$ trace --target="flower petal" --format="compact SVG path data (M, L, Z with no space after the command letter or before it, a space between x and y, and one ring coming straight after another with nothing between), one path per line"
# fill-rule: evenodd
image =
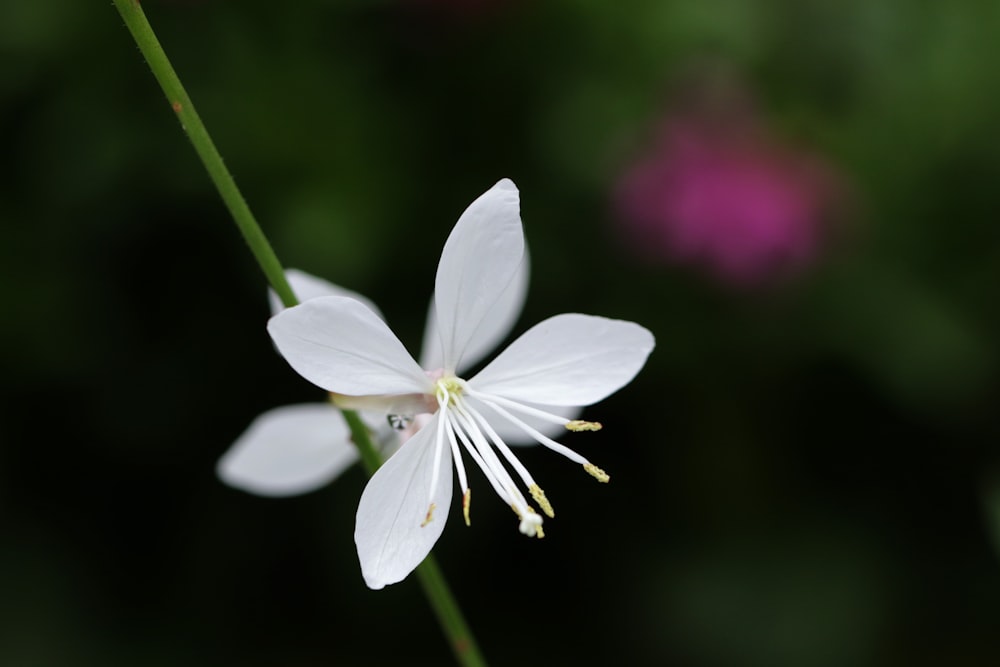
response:
M357 449L349 442L349 431L343 419L331 405L323 403L283 406L266 412L257 417L217 463L217 475L228 485L253 494L265 496L292 496L313 491L333 480L345 469L357 460Z
M526 299L529 275L529 260L526 250L514 277L485 316L455 370L459 375L483 359L499 345L510 333L519 317ZM444 361L435 303L432 299L428 313L420 359L420 364L423 368L432 370L444 367Z
M302 271L290 268L285 270L286 279L300 303L315 298L323 296L340 296L353 298L364 304L383 320L385 319L375 304L365 297L359 294ZM268 295L272 316L285 308L275 291L268 289Z
M355 540L364 579L370 588L379 589L402 580L425 558L442 533L448 516L452 492L451 451L446 441L443 445L438 470L438 480L433 499L429 495L434 466L438 422L435 418L411 438L374 474L362 494L356 517ZM426 522L430 501L434 503L433 519Z
M435 285L435 304L442 348L443 367L451 372L462 364L474 338L489 337L483 326L518 272L523 255L524 242L519 211L519 198L517 189L509 179L503 179L472 203L461 216L445 244L438 267Z
M375 313L361 303L351 298L331 296L316 298L280 312L269 320L268 330L278 350L295 371L311 382L331 392L352 395L422 393L430 388L430 381L389 328Z
M470 386L481 392L495 394L518 401L527 401L551 405L584 406L601 400L631 381L642 367L654 346L654 338L649 331L635 323L579 314L563 314L545 320L524 333L469 382Z

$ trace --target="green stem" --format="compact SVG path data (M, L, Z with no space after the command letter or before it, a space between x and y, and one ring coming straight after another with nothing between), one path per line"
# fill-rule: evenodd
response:
M114 0L115 5L166 96L171 107L188 136L228 209L271 286L286 306L295 305L297 301L284 275L283 268L234 181L157 38L142 9L138 0Z
M369 431L356 412L348 410L341 410L344 417L351 431L353 440L358 448L363 465L370 476L382 465L382 458L372 443Z
M178 118L269 283L287 308L296 305L297 299L286 278L281 264L235 183L143 12L138 0L114 0L115 5ZM459 663L466 667L485 667L486 663L480 654L474 638L433 557L430 553L416 571L424 591ZM371 475L381 464L381 459L367 428L354 411L342 410L366 469Z
M437 616L438 621L449 640L454 655L459 664L469 667L486 667L486 663L457 603L452 594L433 554L429 553L416 570L421 585Z

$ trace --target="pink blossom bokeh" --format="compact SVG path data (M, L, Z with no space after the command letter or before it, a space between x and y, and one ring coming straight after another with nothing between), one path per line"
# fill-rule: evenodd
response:
M683 111L666 115L648 153L629 166L618 182L615 194L615 210L628 238L640 254L649 259L697 265L724 283L735 286L756 287L787 277L814 263L820 255L828 233L826 228L839 197L839 179L828 164L816 155L781 142L744 106L729 110L696 104Z

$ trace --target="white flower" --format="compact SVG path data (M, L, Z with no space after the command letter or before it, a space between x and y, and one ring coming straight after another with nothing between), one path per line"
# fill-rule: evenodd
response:
M467 379L456 374L484 345L483 340L495 338L497 310L520 273L524 252L517 188L506 178L477 199L462 215L445 244L436 276L434 304L438 343L425 341L430 366L419 366L379 316L353 297L320 297L281 312L272 318L267 327L280 353L301 376L355 406L382 406L393 413L416 414L418 430L374 475L364 490L357 513L355 537L365 582L375 590L404 579L423 559L441 534L451 505L453 464L463 492L463 512L468 523L471 493L462 452L479 466L493 490L516 512L522 534L541 537L543 519L521 491L526 489L544 515L555 516L544 493L507 444L499 426L516 429L580 465L601 482L609 477L585 458L537 430L528 420L543 420L570 430L594 430L601 425L569 419L540 406L586 406L601 400L632 380L655 345L651 333L634 323L578 314L553 316L526 332L477 374Z
M350 432L338 410L328 401L282 406L265 412L258 416L217 462L217 475L228 485L255 495L281 497L304 494L325 486L358 460L358 451L350 439ZM495 307L485 333L466 357L466 365L476 364L509 334L523 306L527 285L527 262L522 262L518 275ZM360 301L381 317L376 306L363 296L296 269L288 269L285 276L298 299L303 302L322 296L346 296ZM383 456L390 456L413 431L412 427L396 433L389 427L384 412L361 411L361 416L373 431ZM429 311L422 362L424 366L439 365L439 346L428 342L438 340L433 304ZM273 315L285 308L276 294L270 290L268 297ZM511 444L528 444L520 433L508 433ZM534 424L552 436L557 431L543 423ZM575 411L563 411L559 414L575 417Z

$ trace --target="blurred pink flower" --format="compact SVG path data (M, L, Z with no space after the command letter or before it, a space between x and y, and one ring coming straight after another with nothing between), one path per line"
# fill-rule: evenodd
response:
M642 253L650 258L700 265L726 284L755 287L810 265L817 259L825 234L825 223L837 198L837 177L819 157L778 142L746 108L719 111L710 104L699 113L685 112L666 117L650 153L633 164L620 179L615 195L618 216Z

